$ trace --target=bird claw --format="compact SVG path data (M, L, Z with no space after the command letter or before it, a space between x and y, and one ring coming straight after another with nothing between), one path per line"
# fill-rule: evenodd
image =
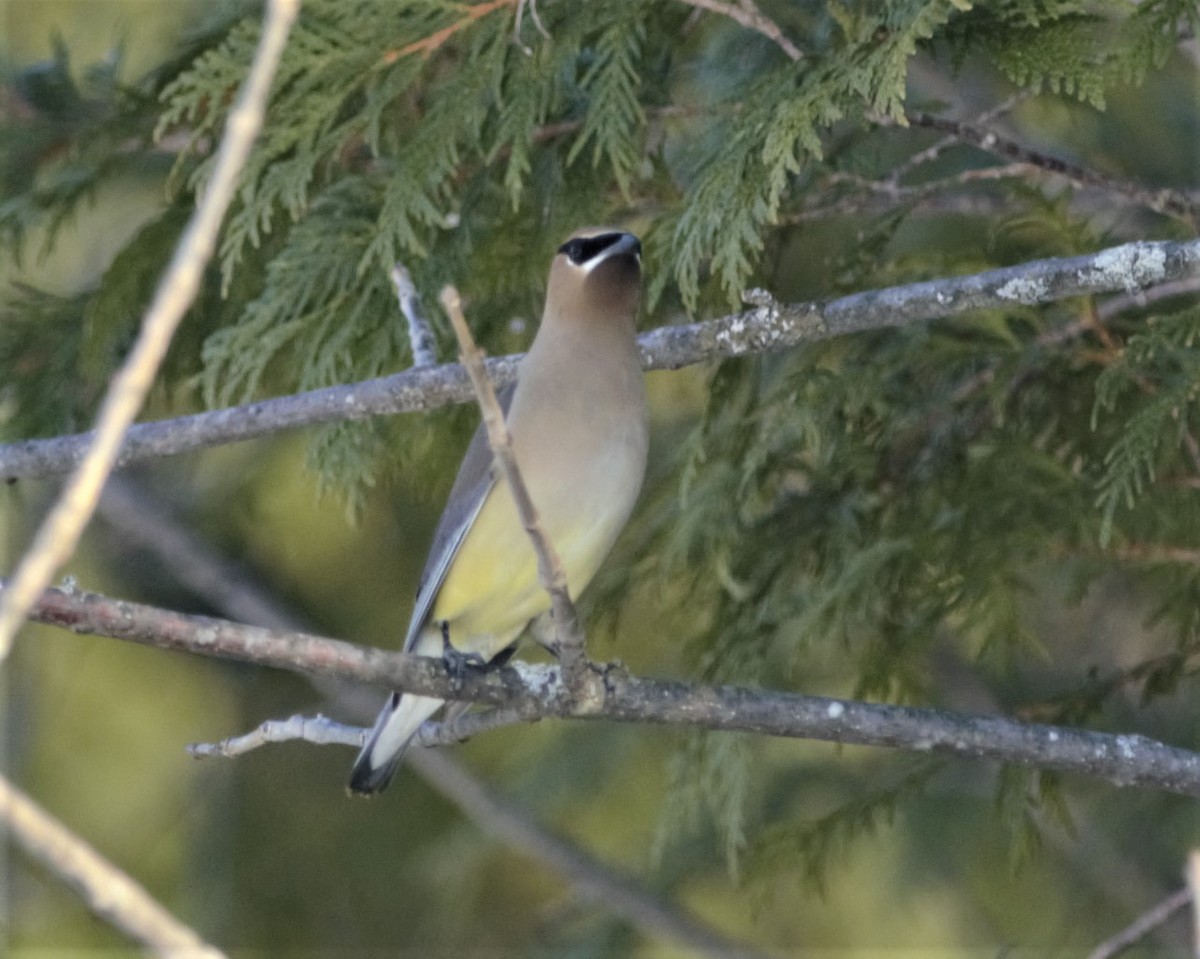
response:
M449 674L457 681L461 681L470 669L485 671L489 664L479 652L464 653L454 648L450 641L448 624L442 623L442 637L443 641L442 660Z

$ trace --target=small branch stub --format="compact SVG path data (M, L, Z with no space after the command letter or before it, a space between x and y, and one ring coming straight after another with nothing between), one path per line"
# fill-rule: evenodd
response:
M393 285L396 290L400 309L407 321L412 354L412 364L414 368L432 367L437 364L436 341L429 323L421 308L420 298L409 272L402 263L395 263L390 274Z

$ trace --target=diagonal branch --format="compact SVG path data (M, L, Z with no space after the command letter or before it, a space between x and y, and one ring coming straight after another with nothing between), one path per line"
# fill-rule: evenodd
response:
M646 369L673 369L723 358L782 350L844 334L966 314L978 310L1040 305L1071 297L1107 293L1129 293L1196 276L1200 265L1200 239L1178 242L1135 242L1077 257L1045 259L981 273L862 292L827 301L762 306L709 321L657 328L638 338ZM272 434L288 429L386 414L423 411L473 399L469 378L459 365L445 365L188 416L136 425L129 430L117 458L118 466ZM0 444L0 478L47 477L69 471L79 460L92 436L87 434ZM519 355L489 359L488 376L497 387L514 382Z
M576 888L638 928L668 941L681 944L699 955L719 959L763 959L763 954L744 945L730 940L706 926L684 907L674 908L649 895L636 881L593 857L571 842L535 825L519 808L484 787L461 767L437 751L421 750L408 759L428 783L455 803L479 828L569 878Z
M804 58L804 54L798 49L773 20L764 14L752 0L737 0L737 2L725 2L725 0L681 0L686 4L695 8L706 10L731 19L746 28L765 36L782 49L791 60L798 61Z
M271 83L299 7L299 0L270 0L259 44L245 84L229 116L211 177L167 269L161 279L130 354L110 384L86 453L16 571L13 587L0 596L0 662L4 659L30 605L73 551L96 506L105 481L116 463L123 436L140 409L180 321L197 293L205 266L211 257L223 216L234 196L238 178L262 124Z
M1110 959L1134 945L1165 923L1174 915L1192 901L1191 889L1185 886L1170 895L1137 918L1131 924L1099 944L1088 954L1087 959Z
M525 812L503 799L460 765L437 751L419 750L405 758L429 785L453 802L476 826L530 859L540 863L567 879L582 896L599 900L603 907L647 933L690 948L711 959L765 959L763 954L721 936L685 910L660 901L631 878L593 857L585 850L532 821ZM248 733L213 744L197 744L188 749L196 757L241 755L265 745L299 740L316 745L342 745L360 747L369 730L340 724L319 715L315 717L294 716L282 721L267 721ZM425 740L431 724L427 724L420 735Z
M0 775L0 826L29 857L39 862L58 878L78 891L91 911L133 940L142 944L158 957L186 957L190 959L223 959L225 954L207 944L191 929L175 918L138 883L103 857L94 849L71 832L4 777Z
M1080 186L1096 188L1122 195L1156 212L1193 221L1200 212L1200 202L1195 197L1177 190L1167 189L1153 190L1136 183L1108 175L1028 148L977 123L954 120L922 112L914 112L907 115L907 121L913 125L944 132L962 142L1016 163L1026 164L1065 178Z
M449 675L440 660L386 652L308 635L267 630L130 603L76 590L48 589L31 614L38 621L84 633L109 636L148 645L243 661L312 675L340 677L439 698L520 707L525 715L657 724L876 746L1002 762L1100 777L1118 786L1143 786L1200 797L1200 755L1134 734L1116 735L1064 727L1022 723L999 716L955 713L927 708L903 707L732 686L709 686L634 677L610 666L603 675L604 698L599 708L573 713L559 667L526 664L458 677Z
M381 58L380 64L386 66L415 53L419 53L428 58L455 35L478 20L500 8L514 5L518 0L485 0L485 2L465 6L461 18L423 38L409 43L403 47L386 52Z
M486 374L483 354L474 341L463 314L460 295L454 286L446 286L441 295L441 302L452 323L459 344L462 363L466 367L482 413L492 453L499 465L536 554L539 581L550 597L556 647L567 685L576 701L576 708L603 697L589 681L592 677L586 656L584 636L570 594L565 572L558 553L542 525L518 466L510 435L494 389Z

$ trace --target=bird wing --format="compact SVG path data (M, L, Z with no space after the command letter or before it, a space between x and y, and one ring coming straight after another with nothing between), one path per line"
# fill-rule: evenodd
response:
M417 595L404 646L406 652L411 651L425 625L438 592L454 559L480 511L496 484L497 478L492 466L493 455L488 441L485 424L481 422L468 446L435 533L420 580ZM507 416L516 384L511 384L498 391L497 398L503 413Z

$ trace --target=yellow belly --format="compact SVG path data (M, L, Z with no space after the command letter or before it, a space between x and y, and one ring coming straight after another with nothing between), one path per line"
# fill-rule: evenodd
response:
M524 627L528 621L550 608L549 596L538 582L535 553L506 486L500 481L489 496L450 567L433 606L431 620L449 622L450 640L459 651L495 655L494 636L508 636ZM572 599L577 598L593 577L624 521L587 520L584 510L577 510L568 522L551 514L543 516L543 525L562 561Z

